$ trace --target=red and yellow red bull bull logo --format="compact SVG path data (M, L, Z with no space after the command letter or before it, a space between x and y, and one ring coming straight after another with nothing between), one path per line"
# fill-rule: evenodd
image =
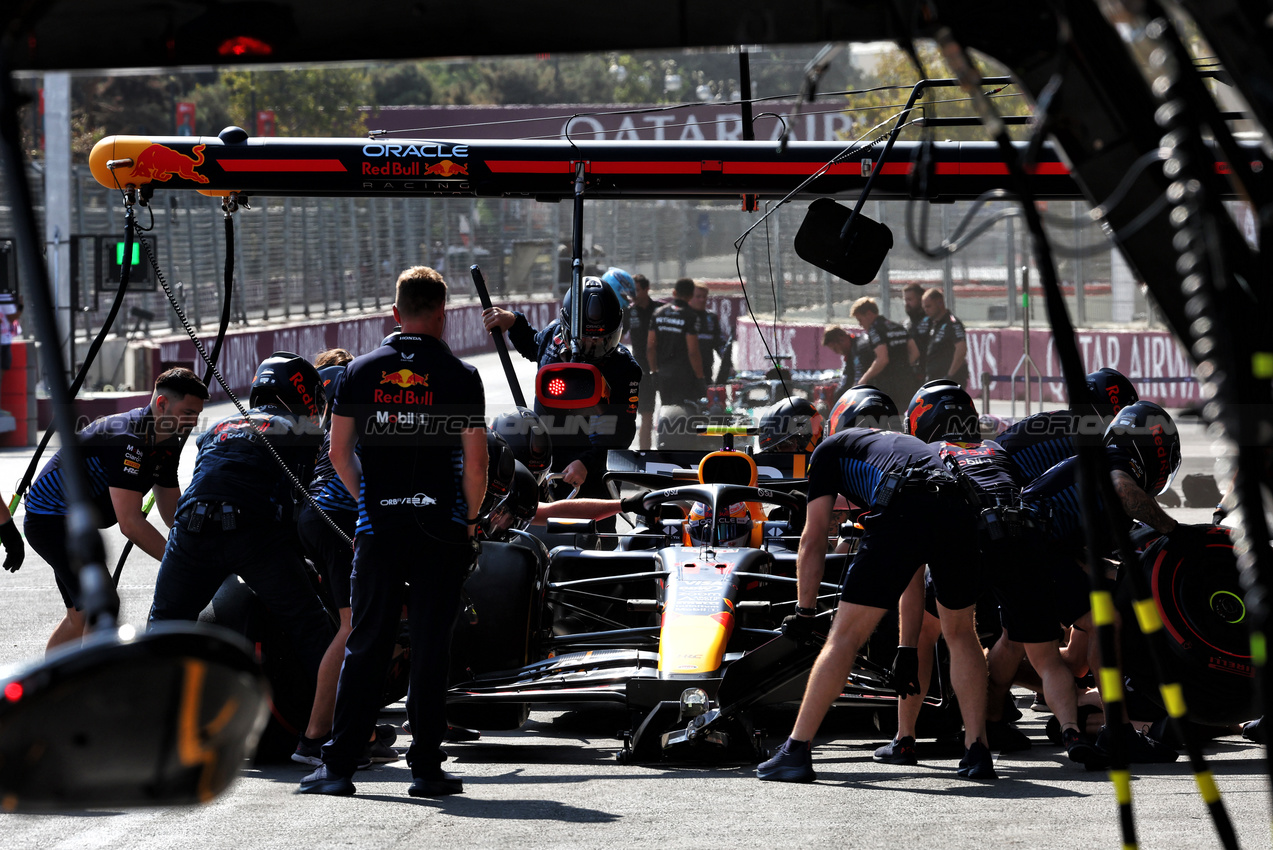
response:
M193 156L187 156L162 144L151 144L135 157L130 177L166 182L174 176L200 183L209 183L209 177L198 173L196 169L204 164L204 150L206 146L202 144L194 146L192 150Z
M108 187L144 184L150 182L167 182L175 178L201 184L209 183L210 179L199 171L205 164L205 144L196 144L186 153L164 144L154 143L143 137L110 137L97 144L90 155L90 167L97 181ZM118 165L113 173L106 165L113 160ZM131 166L124 164L130 159Z
M404 368L394 372L382 372L381 384L391 384L401 388L404 392L388 392L378 389L374 391L373 396L375 402L380 403L403 404L432 404L432 391L427 391L422 393L414 391L414 387L428 387L428 374L420 375L408 369Z

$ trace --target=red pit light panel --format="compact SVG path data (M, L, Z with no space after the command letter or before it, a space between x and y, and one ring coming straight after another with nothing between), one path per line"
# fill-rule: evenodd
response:
M557 409L580 409L596 406L604 395L605 382L595 365L576 363L562 363L545 366L539 371L536 381L536 397L546 407Z

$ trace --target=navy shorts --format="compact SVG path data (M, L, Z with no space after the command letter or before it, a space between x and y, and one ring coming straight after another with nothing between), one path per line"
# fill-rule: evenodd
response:
M351 591L351 576L354 550L351 544L340 538L314 507L306 502L302 506L297 519L297 532L306 554L319 570L331 596L332 603L337 609L350 607ZM336 510L328 514L352 541L357 519L357 512Z
M1045 553L1045 561L1051 576L1052 591L1055 595L1057 613L1062 624L1071 625L1090 611L1091 607L1090 592L1090 578L1081 565L1079 555L1073 551L1065 548L1049 548Z
M1000 608L1001 623L1009 639L1021 643L1044 643L1059 639L1061 615L1048 563L1038 555L1047 548L1041 534L1027 534L1019 537L983 542L986 578Z
M945 607L956 610L973 606L984 588L975 532L975 518L961 498L953 492L934 493L913 488L897 494L888 508L865 515L860 520L864 528L858 550L846 574L841 592L841 601L888 610L895 607L915 572L925 564L929 567L937 600Z
M25 537L32 549L53 568L56 583L66 609L83 610L79 598L80 588L78 576L72 569L67 548L66 520L64 516L26 513L24 524Z

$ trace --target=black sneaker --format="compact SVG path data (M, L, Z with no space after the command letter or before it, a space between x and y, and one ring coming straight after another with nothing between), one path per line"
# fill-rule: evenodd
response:
M1061 741L1070 760L1089 768L1104 767L1108 766L1108 759L1087 736L1082 734L1076 729L1071 728L1064 730L1061 734Z
M396 727L391 724L376 724L375 731L376 740L383 743L387 746L391 747L396 743L397 737Z
M986 722L987 740L989 749L1001 752L1013 752L1026 750L1031 748L1032 744L1029 738L1017 728L1004 720Z
M994 766L992 754L988 748L978 739L969 747L965 750L965 754L959 763L957 774L967 778L979 780L994 780L998 778Z
M436 774L431 774L425 777L415 777L408 789L408 794L413 797L434 797L459 794L463 794L463 783L461 777L444 771L439 768Z
M392 747L378 738L368 743L361 759L366 762L368 767L372 764L382 764L396 762L401 757ZM363 765L359 765L361 770Z
M1262 729L1262 723L1263 717L1249 722L1242 725L1242 738L1258 743L1265 743L1265 733Z
M315 767L322 766L321 747L325 740L321 738L315 739L307 738L302 733L295 751L291 756L291 760L297 763Z
M443 740L451 742L464 742L477 740L481 738L481 733L477 730L465 727L448 725L446 732L443 737Z
M1172 748L1150 737L1142 732L1137 732L1130 722L1115 727L1103 726L1095 745L1104 755L1112 757L1114 742L1113 737L1116 733L1123 739L1129 764L1164 764L1176 762L1180 754Z
M796 742L789 738L779 749L773 757L758 766L756 772L758 779L765 781L774 781L800 783L807 783L815 781L816 777L812 764L811 749L811 742Z
M301 780L299 792L306 794L320 794L336 796L352 796L356 789L350 777L338 776L330 771L326 765L320 765L317 770L306 776Z
M876 762L899 765L917 765L916 743L915 738L910 736L896 738L888 744L875 750L873 758Z

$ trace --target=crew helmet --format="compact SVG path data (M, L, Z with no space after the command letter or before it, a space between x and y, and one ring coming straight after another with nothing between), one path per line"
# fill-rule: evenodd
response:
M714 535L713 531L713 512L711 506L697 501L691 508L688 523L688 531L691 541L696 545L710 545L726 547L741 547L747 545L753 528L753 522L745 502L734 502L716 518Z
M479 513L480 516L488 516L508 499L514 475L516 461L510 448L504 438L489 427L486 432L488 455L487 487Z
M636 287L632 276L625 270L616 267L612 267L601 276L601 280L608 284L620 298L622 302L632 303L636 296Z
M980 434L978 416L972 400L966 391L956 383L944 379L927 383L917 391L909 406L906 419L907 433L929 443L942 441L963 442L980 440Z
M272 354L260 363L256 371L249 393L249 405L254 408L269 404L277 405L285 408L295 415L317 417L322 416L326 403L326 394L317 369L306 359L295 353L280 351Z
M522 464L540 484L550 471L552 464L552 440L541 418L532 410L518 406L514 411L497 416L492 424L492 429L505 439L516 460Z
M482 521L482 528L486 536L493 538L501 537L510 529L525 530L533 520L539 504L539 486L533 474L519 461L515 461L513 477L509 496L498 504Z
M1116 415L1124 408L1139 401L1138 393L1129 379L1113 368L1105 367L1087 375L1086 380L1088 389L1095 401L1092 411L1107 421Z
M855 386L845 391L833 407L827 420L826 432L828 436L852 427L868 427L896 431L902 431L901 419L895 404L889 396L874 386L865 384Z
M1156 403L1142 400L1134 402L1120 410L1105 431L1104 444L1127 449L1139 463L1142 471L1140 485L1149 494L1155 496L1165 491L1170 485L1181 464L1181 443L1177 427L1169 413Z
M823 417L808 399L797 397L782 400L770 407L761 417L758 427L758 446L760 451L811 452L823 437Z
M622 331L623 306L614 289L599 278L588 275L582 282L580 307L582 336L579 342L579 352L584 361L598 361L617 349ZM573 305L572 291L568 289L561 307L560 331L561 337L568 345L570 341L570 317Z

